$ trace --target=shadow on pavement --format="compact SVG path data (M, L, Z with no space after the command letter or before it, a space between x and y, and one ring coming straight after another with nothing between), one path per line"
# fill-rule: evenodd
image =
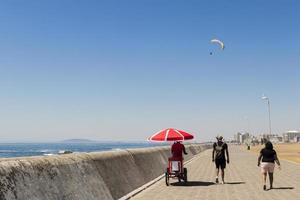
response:
M172 186L187 186L185 187L194 186L208 186L216 184L214 182L210 182L194 181L188 181L187 183L181 182L171 183Z
M245 182L225 182L225 184L230 184L234 185L239 184L245 184Z
M271 190L273 189L278 190L286 190L284 189L290 190L295 188L293 187L273 187L272 189L268 189Z

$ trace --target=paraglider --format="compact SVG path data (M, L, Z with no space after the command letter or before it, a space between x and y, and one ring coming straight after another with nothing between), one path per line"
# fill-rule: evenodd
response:
M222 40L217 39L213 39L209 42L216 44L218 44L220 46L221 50L224 50L225 47L224 42L220 41ZM210 52L210 55L214 54L212 53L214 52Z
M221 46L220 47L223 51L225 47L224 43L221 41L222 40L217 39L213 39L212 38L211 43L216 43Z

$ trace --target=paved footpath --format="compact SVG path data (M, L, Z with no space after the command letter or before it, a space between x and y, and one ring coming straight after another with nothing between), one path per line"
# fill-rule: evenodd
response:
M154 200L164 199L173 200L177 199L184 200L189 199L194 200L196 199L211 200L219 199L224 200L300 200L300 164L290 162L281 160L282 169L280 172L276 166L274 177L274 189L263 192L260 169L257 165L257 155L238 146L229 146L231 163L226 167L225 185L217 184L214 183L215 175L215 167L211 160L211 150L207 150L196 157L191 162L186 165L188 169L188 181L187 185L182 184L178 184L176 179L170 179L172 185L168 187L165 185L164 178L130 199L136 200L141 199L145 200L149 199Z

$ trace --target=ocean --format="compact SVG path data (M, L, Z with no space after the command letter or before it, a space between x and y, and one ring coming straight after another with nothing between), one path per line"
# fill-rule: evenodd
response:
M58 154L65 151L78 152L96 152L113 150L133 148L138 148L151 147L165 145L167 144L159 143L135 142L100 142L98 143L0 143L0 158L18 157L31 156L40 156L42 155L47 156L51 155Z

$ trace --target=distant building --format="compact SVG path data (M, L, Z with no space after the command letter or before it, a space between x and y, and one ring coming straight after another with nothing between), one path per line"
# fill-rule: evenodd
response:
M242 136L242 143L244 143L250 139L250 134L246 132L246 134L245 132Z
M234 141L238 143L241 143L242 139L241 141L242 137L241 139L242 134L239 132L238 133L234 135Z
M269 141L271 141L273 143L279 143L283 142L283 137L276 135L270 135L269 137Z
M300 142L300 136L296 136L294 139L294 142Z
M239 136L239 143L243 143L243 135L241 133Z
M246 142L246 141L250 142L248 141L251 140L250 134L246 132L244 133L238 132L238 133L234 135L234 138L235 142L242 144Z
M258 139L261 144L265 144L269 139L269 138L268 134L260 134L258 137Z
M283 137L280 136L276 134L260 134L258 137L259 140L261 144L263 144L267 142L267 141L271 141L273 143L278 143L283 142Z
M292 130L293 131L288 131L284 133L283 134L283 138L284 142L296 142L300 141L298 139L300 136L300 131Z
M253 136L252 137L251 143L254 145L258 145L260 142L257 137Z

